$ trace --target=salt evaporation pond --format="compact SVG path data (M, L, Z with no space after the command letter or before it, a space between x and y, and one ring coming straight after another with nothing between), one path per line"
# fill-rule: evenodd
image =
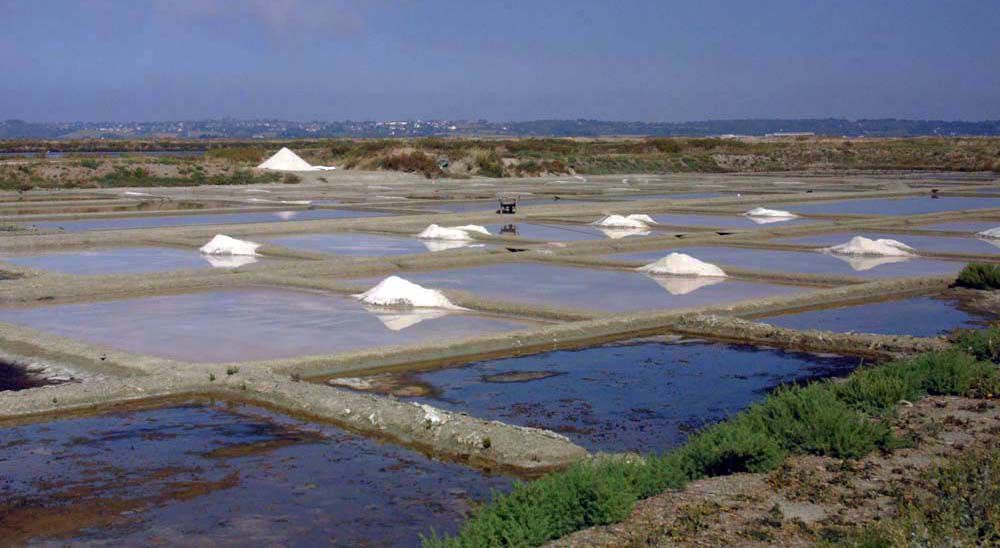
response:
M111 230L166 227L175 226L259 223L369 217L387 215L386 213L354 210L315 209L266 212L210 214L206 215L147 216L137 217L32 222L30 224L40 229L61 230L68 232L79 232L101 230Z
M573 241L602 239L608 236L596 227L586 225L523 223L510 223L508 224L491 224L485 226L492 234L500 236L515 236L529 239L547 241Z
M477 295L494 299L567 308L602 311L632 311L700 306L782 295L803 291L809 288L732 280L721 278L706 278L651 276L638 272L543 265L532 263L514 263L425 272L407 273L406 278L423 286L438 289L461 289Z
M999 227L1000 227L1000 221L953 221L926 225L922 225L913 227L922 230L935 230L961 232L976 233Z
M813 329L837 332L856 332L927 337L942 335L959 328L980 328L990 319L985 315L961 309L957 300L934 296L925 296L898 300L884 301L860 305L814 310L764 318L759 321L778 326L799 329Z
M121 350L198 363L272 359L330 353L464 337L529 327L529 323L466 313L435 310L389 310L366 306L347 296L269 288L255 288L136 298L101 302L45 305L28 308L0 308L0 320Z
M651 263L673 252L684 253L704 261L747 269L774 272L789 272L822 275L838 275L876 278L930 276L956 274L964 267L964 263L918 258L843 257L814 252L804 252L726 247L701 246L675 248L649 252L613 254L607 258L618 260L632 260Z
M684 214L659 214L651 216L657 223L670 226L682 226L705 227L732 229L772 228L784 226L807 224L815 221L802 218L793 218L779 222L763 223L755 222L751 217L740 215L706 215ZM766 218L762 220L773 220L773 218Z
M933 198L929 196L918 196L918 197L863 199L825 202L799 205L789 205L785 208L797 213L814 214L877 215L912 215L973 209L1000 208L1000 198L970 197L947 197Z
M508 478L487 476L469 468L434 461L417 452L377 442L326 425L308 424L246 405L192 404L160 409L116 412L94 417L69 419L0 429L0 539L17 546L25 543L204 546L225 545L322 546L419 546L419 535L432 529L452 533L474 505L489 498L490 489L508 489Z
M478 200L451 202L443 201L439 203L420 204L413 207L423 208L452 213L469 212L491 212L499 209L499 204L497 199L488 199L486 200ZM518 207L523 207L545 205L564 205L569 204L592 203L584 200L566 199L561 198L557 200L551 197L546 198L523 198L517 201Z
M630 201L649 200L676 200L699 199L705 199L716 198L726 196L736 196L732 194L726 194L719 192L692 192L690 193L662 194L655 194L637 195L633 194L609 196L612 200Z
M859 363L856 358L826 357L739 345L697 342L675 343L639 341L570 351L558 351L522 357L481 362L462 367L408 375L398 373L392 383L420 385L432 395L412 399L479 417L561 432L591 451L622 452L662 452L680 445L691 432L707 424L720 421L762 398L767 391L783 383L844 374Z
M773 242L821 247L827 247L844 243L858 235L871 239L887 238L897 240L913 247L918 251L953 253L986 254L1000 253L1000 241L995 245L989 241L977 238L964 237L928 236L881 232L840 232L818 235L775 239Z
M210 268L215 264L231 265L235 266L245 261L254 262L262 258L235 258L244 260L233 261L233 257L207 257L196 250L149 247L127 247L86 251L69 251L32 255L0 257L3 261L30 268L76 275L94 275L155 272L205 268Z
M309 234L266 239L262 241L295 249L313 252L338 254L356 256L383 256L422 253L428 251L427 247L418 239L410 237L399 237L353 232L335 233Z

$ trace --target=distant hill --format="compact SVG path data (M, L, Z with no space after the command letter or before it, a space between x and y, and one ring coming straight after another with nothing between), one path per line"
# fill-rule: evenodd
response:
M811 133L816 135L858 137L963 136L1000 136L1000 120L970 122L954 121L882 119L832 119L759 119L658 123L589 120L543 120L519 122L459 121L437 120L306 122L274 120L205 120L201 121L33 123L21 120L0 121L0 139L133 139L138 138L207 139L298 139L344 137L417 137L450 136L566 137L631 136L694 137L729 135L762 136L773 134Z

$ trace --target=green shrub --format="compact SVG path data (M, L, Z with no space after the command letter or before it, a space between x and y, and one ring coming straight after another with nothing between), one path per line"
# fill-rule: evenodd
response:
M258 147L223 147L221 148L212 148L206 151L206 157L227 160L232 162L257 164L262 161L267 154L265 149Z
M992 327L993 328L978 330L964 330L959 332L954 342L954 346L980 360L990 361L996 363L1000 362L1000 328Z
M404 153L392 155L383 158L378 162L378 167L389 170L407 172L413 172L420 173L429 178L442 175L443 172L435 159L422 152L417 151L410 153Z
M479 175L496 178L501 178L505 176L505 170L502 160L495 150L490 152L478 154L475 159L475 165L478 170Z
M1000 288L1000 265L989 263L969 263L959 274L956 284L962 287L976 289L991 290Z
M757 421L788 451L831 456L842 458L858 458L877 448L888 446L893 439L886 425L870 421L866 416L838 398L830 383L814 383L804 388L780 388L761 405L752 407L747 414L750 418Z

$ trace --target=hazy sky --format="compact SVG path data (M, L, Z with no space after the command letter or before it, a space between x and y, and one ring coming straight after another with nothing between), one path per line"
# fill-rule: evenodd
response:
M398 1L367 0L0 0L0 117L42 121L75 120L143 120L269 117L296 119L486 118L493 120L564 118L664 121L762 117L882 117L964 119L1000 119L1000 0L620 0Z

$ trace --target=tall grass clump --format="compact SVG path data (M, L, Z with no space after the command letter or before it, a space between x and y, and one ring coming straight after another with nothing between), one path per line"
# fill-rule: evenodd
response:
M956 283L958 286L967 288L989 290L1000 289L1000 265L988 263L968 263L959 274Z
M991 361L995 363L1000 363L1000 328L994 327L986 329L964 330L959 332L954 342L954 346L969 354L974 356L980 360Z
M597 459L576 464L531 483L518 483L509 494L495 494L492 502L476 511L455 536L432 535L423 539L424 547L449 548L492 546L537 546L584 528L623 520L637 501L697 479L743 472L766 472L777 468L788 454L815 454L847 459L860 458L874 450L896 446L888 424L878 419L902 400L913 400L927 394L944 395L994 395L1000 385L996 365L956 349L934 352L853 372L843 384L824 380L803 386L779 387L763 401L721 423L709 427L690 438L685 445L665 455L631 459Z

